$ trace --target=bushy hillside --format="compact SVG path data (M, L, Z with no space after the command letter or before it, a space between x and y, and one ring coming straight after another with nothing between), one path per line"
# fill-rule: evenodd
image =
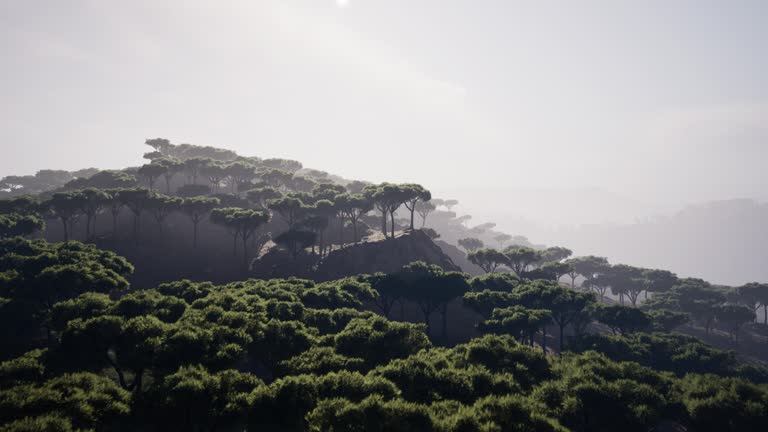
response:
M768 284L754 282L737 287L716 286L700 279L680 278L670 271L612 264L602 256L573 257L569 248L539 245L495 230L493 224L469 226L470 217L453 214L454 200L436 198L420 184L371 184L305 168L297 161L239 156L229 151L152 139L145 166L123 170L63 174L44 184L36 180L5 178L0 186L11 198L0 201L0 425L0 431L244 431L655 431L659 430L740 431L768 429L768 367L758 360L768 352Z

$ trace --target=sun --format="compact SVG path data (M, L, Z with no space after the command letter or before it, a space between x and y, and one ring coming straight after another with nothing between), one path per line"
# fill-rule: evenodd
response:
M349 2L349 0L336 0L336 2L337 6L341 7L345 7L348 6Z

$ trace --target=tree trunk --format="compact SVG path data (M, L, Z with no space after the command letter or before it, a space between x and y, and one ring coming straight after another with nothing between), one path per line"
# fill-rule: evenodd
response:
M395 228L394 211L392 211L391 213L390 211L391 225L391 236L393 240L395 237Z
M446 303L441 306L442 324L442 336L444 339L447 338L447 303Z
M233 256L236 256L237 254L237 234L234 234L233 237Z
M244 234L242 235L241 235L243 246L243 254L244 264L247 270L248 266L248 251L247 244L248 236Z
M351 221L353 226L354 244L358 244L358 238L357 223L356 219L352 218Z
M117 212L113 212L112 214L113 222L113 238L116 238L117 234L118 220L118 214Z
M199 220L197 220L193 219L193 248L196 248L197 246L198 230L198 226Z
M339 246L342 247L344 243L344 235L343 237L344 231L344 219L343 217L339 217L340 222L339 229Z
M575 280L576 276L570 275L569 275L571 278L571 289L575 289Z
M410 210L410 230L414 230L414 217L415 205L414 203L414 208Z
M61 218L63 224L64 242L67 242L69 239L68 220L65 218Z
M170 177L165 176L166 186L166 192L169 196L170 194Z
M382 232L385 237L386 239L388 234L387 231L387 214L385 210L382 210Z
M86 214L86 241L89 241L91 238L91 231L92 215L90 214Z
M559 349L559 355L563 355L562 354L564 347L564 325L560 324L559 327L560 332Z

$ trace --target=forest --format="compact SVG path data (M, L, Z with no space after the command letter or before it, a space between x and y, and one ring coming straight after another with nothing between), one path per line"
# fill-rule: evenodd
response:
M575 256L566 246L537 244L519 233L504 233L493 223L471 225L472 215L456 213L457 200L433 196L427 186L413 183L374 183L345 178L286 159L247 157L226 149L146 139L145 165L118 170L40 171L33 175L2 177L0 187L0 431L438 431L443 432L768 431L768 280L728 287L664 270L611 262L602 256Z

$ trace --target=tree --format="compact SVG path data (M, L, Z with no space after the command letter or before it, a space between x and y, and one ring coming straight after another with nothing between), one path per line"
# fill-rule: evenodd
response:
M287 196L270 200L267 201L267 207L281 216L287 224L289 228L294 228L302 217L306 214L307 208L303 202L300 199Z
M185 198L205 196L209 195L211 193L211 189L208 185L194 184L185 184L178 188L176 193L177 195Z
M575 288L575 280L578 275L582 276L586 279L592 279L599 273L604 273L608 265L608 261L606 258L593 256L586 256L582 257L578 257L572 258L566 261L568 263L572 266L572 270L568 273L571 278L571 288Z
M467 255L467 259L471 262L480 267L487 273L493 273L499 266L508 264L509 262L508 257L504 254L494 249L480 249L471 252Z
M764 313L764 324L768 325L768 284L763 283L751 282L737 288L737 292L740 302L750 307L755 313L759 307L762 306Z
M263 211L242 209L240 208L218 208L211 211L211 221L226 227L237 237L242 241L244 262L247 267L248 261L248 240L255 234L258 229L269 221L269 214Z
M50 338L50 327L49 316L51 308L58 302L73 298L86 291L107 293L128 289L127 277L133 272L133 267L123 258L113 253L99 250L93 246L75 242L50 244L43 241L30 241L18 238L0 241L0 298L4 299L0 319L0 345L10 350L19 339L33 334L37 339L43 326Z
M448 211L452 211L452 207L453 207L459 204L459 200L449 199L448 200L444 200L443 199L442 204Z
M564 260L568 258L572 255L572 251L570 249L563 247L556 246L554 247L550 247L541 252L541 260L545 263L550 263L559 262Z
M125 205L123 201L119 196L122 190L120 189L109 189L104 191L110 196L109 200L105 205L108 209L111 215L113 224L113 228L112 233L114 239L117 235L118 223L118 219L120 212Z
M531 248L522 246L509 246L504 252L508 260L510 268L519 276L523 277L530 266L540 260L540 253Z
M428 334L430 330L430 315L441 308L442 313L442 335L446 337L447 323L447 304L454 299L460 297L469 290L469 285L465 275L457 272L445 272L439 266L427 264L423 262L414 262L405 266L397 273L404 286L404 297L416 302L423 314Z
M166 184L166 194L171 194L171 181L174 176L184 170L184 164L176 159L166 158L155 160L152 163L166 167L166 171L162 174Z
M384 364L396 358L404 358L417 352L422 349L430 347L431 343L424 331L424 325L401 322L390 321L380 316L375 316L364 319L358 318L351 320L344 329L333 337L333 342L337 352L345 356L362 358L368 366Z
M154 190L154 185L157 179L163 175L168 172L168 166L161 164L150 163L152 164L146 164L139 168L137 172L140 175L144 177L147 181L150 191Z
M269 186L282 191L285 191L293 178L293 173L277 169L271 169L261 173L260 176L261 180L265 182Z
M185 198L181 205L181 209L189 218L192 222L192 247L197 248L197 229L200 222L208 216L214 208L218 206L220 202L218 198L195 197L191 198Z
M395 226L394 214L397 210L405 201L408 197L408 193L405 189L398 185L387 183L383 183L377 186L369 186L364 189L363 194L367 198L374 204L375 208L381 212L382 216L382 232L387 239L387 217L390 216L392 225L391 228L391 237L394 238Z
M545 284L541 283L522 286L514 291L519 304L529 308L550 310L554 321L558 326L560 331L559 338L560 354L564 348L564 331L565 327L588 317L589 313L588 306L595 302L593 293L578 292L549 283Z
M121 201L134 215L133 230L134 238L138 241L140 226L140 220L141 214L145 209L150 195L150 191L146 189L140 189L127 189L120 191L118 196Z
M652 320L652 325L655 331L670 332L679 327L690 322L690 316L686 313L672 311L664 309L652 309L647 311L647 313Z
M225 166L224 171L231 187L231 191L234 195L238 190L238 185L251 180L256 176L255 168L253 165L240 161L236 161Z
M552 319L551 311L544 309L529 309L522 306L518 305L504 308L498 308L494 309L490 318L478 324L478 328L482 333L505 334L510 334L521 342L527 339L532 347L535 334L541 329L551 323Z
M23 215L16 213L11 213L9 214L0 214L0 239L4 239L17 236L27 236L39 231L45 230L45 223L38 215Z
M499 243L499 249L503 250L504 246L505 243L511 240L512 240L512 236L508 234L502 233L503 234L496 235L493 239Z
M646 300L648 292L659 293L667 292L678 283L678 279L676 275L670 271L654 269L645 269L643 272L643 277L646 282Z
M436 205L429 201L419 201L416 205L416 211L422 219L421 227L423 228L425 227L427 218L430 213L436 210Z
M218 161L209 158L201 168L200 172L209 182L214 193L218 193L221 186L221 182L227 177L228 173L224 165Z
M755 320L755 313L753 309L744 305L732 304L722 304L717 306L715 313L715 318L717 322L725 326L733 342L738 342L738 332L744 324L751 322Z
M146 204L147 209L157 223L161 234L163 230L163 223L170 214L181 209L182 204L184 200L178 197L172 197L155 193L148 197Z
M641 292L647 288L647 282L644 276L644 270L639 268L622 264L618 264L609 267L606 272L605 277L610 285L612 292L616 295L620 295L622 303L624 294L628 296L632 305L635 306Z
M246 196L249 201L260 208L264 209L268 208L268 202L271 200L275 200L280 198L284 195L279 191L272 187L261 187L252 189L246 192Z
M648 329L651 325L651 318L645 313L637 308L620 305L605 305L597 304L593 310L593 317L610 328L614 334L620 333L622 335Z
M77 193L67 192L60 192L52 194L52 197L43 205L56 217L62 222L65 242L69 240L70 230L72 226L77 219L80 211L80 204Z
M208 159L199 157L193 157L195 158L190 158L183 161L183 170L187 177L189 183L193 184L197 184L197 180L207 163Z
M403 203L410 212L410 229L414 230L414 215L417 210L417 206L419 203L428 202L431 198L431 193L420 185L416 184L406 184L401 186L404 190L404 201Z
M92 236L96 236L96 228L95 226L96 218L102 211L105 205L109 203L112 197L106 192L102 190L91 188L76 192L76 199L80 210L86 217L86 239L90 240Z
M474 238L463 238L458 240L458 244L464 248L468 252L473 252L484 247L484 243L480 239Z
M356 245L359 240L358 226L362 217L373 209L373 203L362 194L348 194L344 193L336 196L334 201L342 213L350 222L353 228L354 242Z

